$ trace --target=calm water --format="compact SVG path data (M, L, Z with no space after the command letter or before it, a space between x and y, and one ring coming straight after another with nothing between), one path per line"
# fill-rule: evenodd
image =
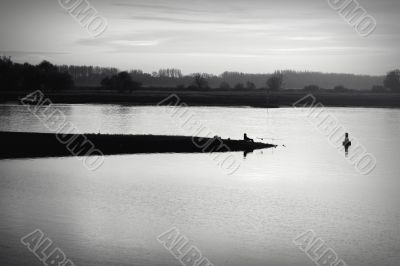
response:
M227 176L207 154L182 154L111 156L106 158L104 165L95 172L89 172L77 158L62 158L0 161L0 247L1 257L8 260L1 265L41 264L19 242L20 237L40 227L77 265L181 265L174 257L157 242L156 237L174 226L189 238L214 265L315 265L312 261L291 242L295 237L306 230L313 230L349 265L399 265L400 255L400 175L400 109L372 109L332 108L327 110L377 158L377 168L369 175L360 175L348 161L306 117L306 112L287 108L277 109L196 107L189 110L195 114L195 119L222 137L241 138L245 131L251 137L270 137L269 142L286 145L275 149L256 151L244 158L242 153L234 153L242 167L233 175ZM149 107L128 107L113 105L58 105L72 123L82 132L186 135L185 130L165 113L165 108ZM0 130L47 132L46 128L22 107L14 105L0 105Z

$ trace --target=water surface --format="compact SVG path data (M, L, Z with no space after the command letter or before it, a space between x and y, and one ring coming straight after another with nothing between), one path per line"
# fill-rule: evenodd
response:
M167 154L108 156L103 166L95 172L88 171L77 158L26 159L0 161L0 206L2 213L0 220L0 242L1 264L18 265L41 265L19 242L19 238L37 228L42 230L78 265L181 265L171 254L156 241L157 236L174 226L187 236L214 265L314 265L292 242L295 237L306 230L313 230L349 265L397 265L400 258L400 210L399 206L400 109L332 108L326 109L377 158L377 166L371 174L362 176L313 124L308 121L306 112L288 108L272 109L209 107L194 107L189 109L200 123L222 137L242 138L244 131L251 137L267 137L269 142L282 145L275 149L257 151L244 157L242 153L233 153L242 167L233 175L226 175L207 154ZM105 133L187 135L187 131L160 107L133 107L114 105L56 105L82 133ZM15 105L0 105L0 130L46 132L46 127L23 107Z

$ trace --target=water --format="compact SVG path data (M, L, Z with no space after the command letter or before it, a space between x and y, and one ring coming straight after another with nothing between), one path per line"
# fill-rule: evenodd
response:
M327 112L335 116L345 128L377 158L377 166L370 175L360 175L355 168L306 117L307 112L289 108L275 109L196 107L188 109L200 123L222 137L241 138L245 131L251 137L268 137L270 142L282 145L275 149L257 151L244 157L242 153L234 153L241 167L233 176L226 175L207 154L181 154L108 156L102 168L90 173L77 158L61 158L0 161L0 205L2 213L0 220L0 264L5 265L42 265L19 241L20 237L40 227L77 265L181 265L157 240L157 236L175 226L215 265L313 265L312 261L292 243L293 239L304 231L312 230L349 265L397 265L400 258L400 212L399 203L400 109L328 108ZM165 113L166 109L157 107L133 107L113 105L56 105L82 133L122 133L184 135L188 134L179 123ZM46 132L46 128L23 107L14 105L0 105L0 130Z

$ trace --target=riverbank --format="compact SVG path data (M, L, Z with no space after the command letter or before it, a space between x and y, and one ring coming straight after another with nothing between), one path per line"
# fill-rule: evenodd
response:
M291 91L267 92L264 90L214 90L196 91L165 89L157 89L153 88L135 91L131 93L118 93L110 91L98 90L75 90L60 92L45 92L46 96L50 98L53 103L78 104L92 103L101 104L152 105L156 105L171 94L175 94L180 97L181 101L190 106L245 106L265 108L284 107L291 106L300 99L309 94L303 91ZM318 102L330 107L377 107L400 108L400 94L390 93L354 92L330 92L325 91L313 93ZM0 102L17 102L26 95L30 93L29 91L24 92L0 92Z
M130 154L157 153L175 153L226 152L237 151L250 152L257 149L271 148L276 146L271 144L261 143L251 143L240 140L205 138L182 136L131 135L75 134L26 133L16 132L0 132L0 158L27 158L50 157L78 156Z

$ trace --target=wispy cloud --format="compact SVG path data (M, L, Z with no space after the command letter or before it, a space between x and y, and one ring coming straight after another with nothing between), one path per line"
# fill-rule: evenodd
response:
M397 67L400 57L398 46L400 38L400 27L398 22L399 0L363 0L363 6L378 19L379 26L374 34L367 40L358 37L350 27L331 9L326 1L308 0L174 0L100 0L93 3L109 21L109 28L104 35L95 40L86 38L86 33L77 24L64 14L56 2L48 5L43 2L48 0L12 1L0 1L0 30L1 34L0 46L4 55L18 56L22 60L39 60L48 58L62 63L107 64L111 62L117 67L134 63L137 67L146 66L150 68L176 63L183 70L201 68L211 71L237 68L238 65L244 71L270 71L279 66L303 69L313 69L322 68L326 70L346 69L352 71L385 72L391 68Z
M163 4L157 3L148 3L150 2L145 3L119 2L120 3L115 3L112 5L122 7L128 7L138 9L142 9L156 11L164 13L172 12L177 13L209 13L210 11L206 9L202 10L197 9L193 8L188 8Z
M53 51L55 52L49 51L13 51L9 50L3 51L0 50L0 55L10 56L14 56L31 55L35 55L33 56L42 55L65 55L70 54L72 53L66 52L61 52Z
M332 38L329 36L288 36L283 38L283 39L293 41L318 41L329 40Z
M115 41L110 41L110 44L112 44L124 46L155 46L159 44L161 42L158 40L113 40Z

